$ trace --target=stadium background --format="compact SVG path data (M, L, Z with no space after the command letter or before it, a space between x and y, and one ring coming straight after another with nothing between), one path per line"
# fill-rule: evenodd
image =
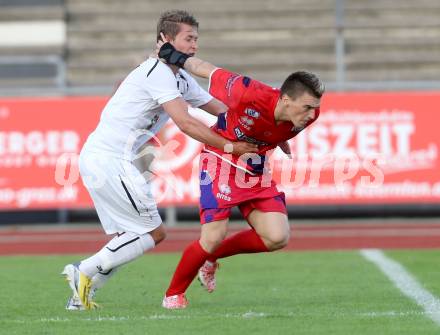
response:
M440 300L424 293L424 288L439 296L440 188L438 113L440 102L440 4L438 0L299 0L185 1L155 0L0 0L0 256L0 329L7 334L102 334L189 333L236 334L246 331L255 334L285 333L310 334L438 334ZM200 57L277 86L289 72L302 68L318 73L328 87L319 121L292 142L295 172L305 171L304 179L285 181L293 236L285 252L235 257L222 261L218 291L209 296L194 284L190 288L191 308L175 313L160 310L159 303L183 247L198 236L197 186L191 177L199 146L169 125L160 136L165 145L178 140L175 155L158 162L158 169L174 166L157 181L160 210L168 225L168 238L155 249L123 269L100 293L99 300L105 307L94 314L65 312L64 303L71 291L57 276L64 265L99 249L108 238L102 232L89 199L78 181L70 165L89 132L95 127L102 106L125 75L147 55L154 45L156 20L162 11L178 7L193 12L200 22ZM361 163L381 153L383 182L373 188L362 188L361 177L372 177L371 170L350 160L340 167L325 159L352 151ZM360 248L379 248L398 264L390 266L378 252ZM245 226L236 212L232 233ZM305 153L325 158L315 167ZM171 180L172 192L164 192L162 179ZM320 171L320 183L313 184L312 173ZM57 161L62 168L60 175L55 173ZM412 276L421 283L422 289L411 281ZM335 168L343 179L335 181ZM375 267L367 260L376 258Z

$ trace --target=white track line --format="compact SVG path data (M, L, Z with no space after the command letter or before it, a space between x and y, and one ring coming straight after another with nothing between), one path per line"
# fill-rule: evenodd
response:
M401 264L385 256L381 250L375 249L363 249L359 251L363 257L377 266L393 283L404 295L415 301L436 324L440 326L440 300L425 289L420 284Z

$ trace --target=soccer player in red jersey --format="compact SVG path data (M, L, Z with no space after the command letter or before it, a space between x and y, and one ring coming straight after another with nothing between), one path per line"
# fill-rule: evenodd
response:
M199 272L199 279L209 293L215 289L215 272L218 266L217 259L239 254L265 252L281 249L287 244L290 236L284 193L277 190L276 183L272 180L266 165L268 153L281 143L286 148L286 141L294 137L302 130L316 120L319 115L320 101L324 88L319 79L312 73L302 71L291 73L278 90L256 80L217 67L200 59L177 52L170 43L160 44L159 57L172 64L177 65L197 76L210 79L209 93L229 107L227 112L219 115L213 130L231 141L246 141L258 145L258 152L245 157L228 154L208 145L203 150L200 157L200 202L201 234L200 239L191 243L184 251L168 288L162 304L166 309L184 308L189 304L184 293ZM225 239L230 212L233 206L238 206L251 228L239 232Z

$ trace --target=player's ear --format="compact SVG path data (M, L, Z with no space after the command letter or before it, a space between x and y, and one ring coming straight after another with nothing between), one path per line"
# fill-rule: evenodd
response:
M283 94L281 97L282 102L287 105L288 105L290 101L290 97L286 94Z
M161 31L160 34L160 38L164 43L169 42L173 41L172 40L171 36Z

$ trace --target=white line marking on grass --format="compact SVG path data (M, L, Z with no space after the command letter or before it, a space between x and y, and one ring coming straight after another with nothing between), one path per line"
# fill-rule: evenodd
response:
M42 318L35 321L40 322L61 322L94 321L92 322L101 321L109 321L124 322L128 321L151 320L163 320L180 319L184 319L212 317L212 315L191 315L193 316L185 315L178 315L156 314L146 316L106 316L86 317L79 320L77 319L62 318L58 317L52 318ZM232 318L242 318L246 319L257 318L264 318L273 316L267 313L260 312L248 311L248 312L236 314L218 314L217 317Z
M248 319L283 318L301 318L322 317L343 318L352 317L356 318L360 317L375 318L400 318L410 316L425 316L430 317L432 313L418 310L409 310L407 311L378 311L362 312L352 311L348 312L328 313L298 312L270 313L249 311L244 313L208 314L177 315L157 314L142 316L102 316L78 318L59 317L32 319L22 320L24 319L12 319L2 320L2 322L9 323L27 324L32 323L59 323L98 322L102 322L121 323L160 320L179 320L183 319L198 320L230 318L237 319Z
M105 321L117 321L117 322L149 320L167 320L184 319L188 319L191 317L184 315L166 315L155 314L147 316L107 316L87 317L82 319L78 319L60 318L59 317L53 318L42 318L37 321L44 322L55 322L88 321L96 322Z
M361 316L372 317L370 318L383 317L395 317L416 316L425 316L429 314L424 311L382 311L378 312L370 312L360 313Z
M375 249L363 249L359 251L363 257L377 266L393 283L402 293L414 301L423 308L427 316L428 316L438 325L440 325L440 300L425 289L420 284L401 264L385 256L381 250Z
M241 317L246 318L259 318L270 317L270 315L266 313L261 312L257 312L249 311L241 315ZM238 317L240 317L239 315Z

